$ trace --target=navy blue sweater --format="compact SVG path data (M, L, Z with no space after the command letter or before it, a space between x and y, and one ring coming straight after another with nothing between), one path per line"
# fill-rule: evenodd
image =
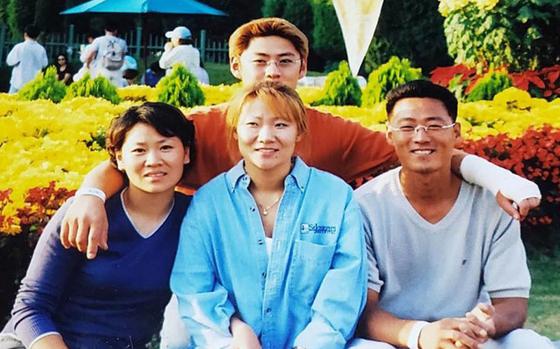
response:
M160 327L164 308L170 298L169 278L176 254L180 226L191 197L176 193L174 207L160 227L148 239L139 235L123 209L121 195L115 195L106 202L109 226L109 250L100 252L95 260L87 260L83 254L73 249L66 250L61 245L59 235L60 225L68 204L64 205L53 217L45 229L34 252L32 260L17 296L12 313L11 324L16 334L27 347L39 336L54 332L59 332L70 349L83 348L128 348L142 347Z

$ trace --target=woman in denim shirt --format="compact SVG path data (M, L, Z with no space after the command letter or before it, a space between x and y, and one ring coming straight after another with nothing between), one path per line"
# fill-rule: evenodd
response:
M279 83L265 82L244 90L233 99L228 108L227 117L232 144L236 141L243 159L229 171L216 177L197 192L182 225L179 248L171 278L171 286L179 301L179 311L191 335L191 346L197 348L343 348L352 336L366 297L366 268L361 217L350 187L339 178L308 166L294 154L296 144L306 132L307 123L304 105L295 91Z

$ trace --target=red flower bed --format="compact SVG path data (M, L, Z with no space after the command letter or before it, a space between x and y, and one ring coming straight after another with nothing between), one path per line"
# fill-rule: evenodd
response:
M516 73L509 73L509 77L512 79L512 83L514 87L527 91L534 97L551 99L560 96L560 65L553 66L544 68L540 70L532 70ZM474 68L470 68L461 64L449 67L438 67L431 72L431 81L444 87L449 88L452 80L457 79L454 83L466 86L465 91L465 96L472 90L478 79L488 72L487 68L479 75Z
M475 141L465 141L462 148L468 152L485 158L492 162L532 181L538 185L542 194L542 200L539 208L532 211L527 219L523 224L524 239L535 246L552 252L558 247L560 231L560 130L545 125L541 130L529 129L522 137L511 139L504 135L491 136Z
M556 65L537 71L532 70L520 73L514 73L510 74L514 87L528 91L534 96L539 97L549 98L560 95L560 65Z

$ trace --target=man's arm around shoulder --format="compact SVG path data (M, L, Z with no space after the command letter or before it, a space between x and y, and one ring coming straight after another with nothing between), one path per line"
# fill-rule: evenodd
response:
M82 252L86 252L89 259L95 258L99 247L103 249L108 249L107 236L108 222L103 199L98 196L88 194L77 196L67 212L62 223L61 232L61 242L65 248L75 247ZM106 197L110 197L119 191L124 186L124 180L121 172L119 171L107 161L99 165L88 174L82 184L81 188L97 188L104 192Z

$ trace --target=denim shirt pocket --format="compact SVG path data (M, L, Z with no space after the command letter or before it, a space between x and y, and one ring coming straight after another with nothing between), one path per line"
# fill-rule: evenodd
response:
M307 305L311 305L322 282L331 265L335 250L336 245L323 245L301 240L295 240L294 247L293 258L288 277L289 290L290 294L300 301Z

